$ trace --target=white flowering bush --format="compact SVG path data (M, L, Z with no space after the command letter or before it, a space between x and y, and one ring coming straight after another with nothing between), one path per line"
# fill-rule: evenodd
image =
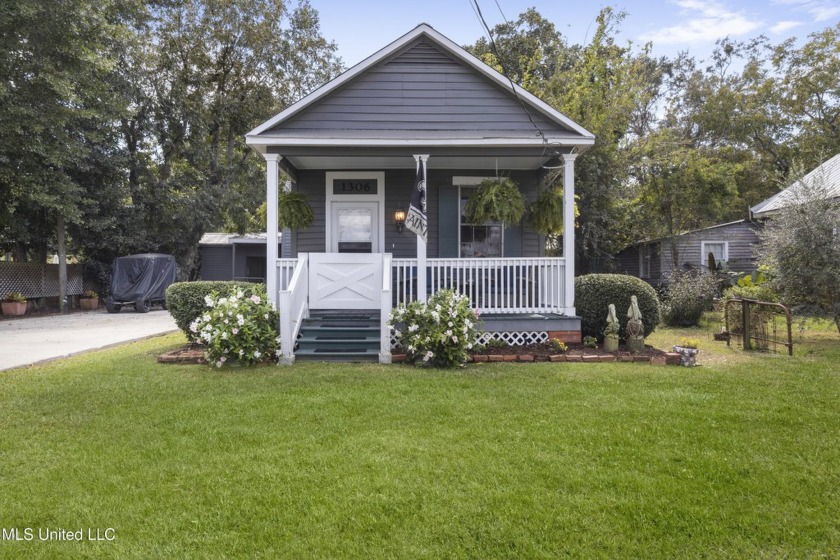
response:
M473 348L482 332L481 326L468 297L460 295L451 290L442 290L431 296L426 304L415 302L399 306L391 311L391 322L395 337L412 362L439 367L452 367L464 364L467 360L469 350Z
M273 358L279 354L278 316L273 306L268 300L264 290L255 290L247 296L240 288L230 293L223 294L214 293L205 297L207 309L190 324L190 330L200 342L206 346L205 359L219 368L231 360L247 366Z

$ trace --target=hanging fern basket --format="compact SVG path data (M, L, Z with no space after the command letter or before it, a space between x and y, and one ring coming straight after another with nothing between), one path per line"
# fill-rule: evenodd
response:
M470 223L477 224L501 222L506 226L519 223L525 212L525 201L516 183L508 178L497 178L484 180L478 185L468 201L464 210L466 218Z
M563 232L563 192L561 188L554 187L542 189L539 193L538 197L531 209L530 218L531 223L536 231L545 235L557 235Z
M296 192L282 192L278 194L278 225L280 229L288 228L292 230L299 230L307 228L314 221L314 213L306 198L302 193Z
M562 235L564 223L563 216L563 189L559 187L551 187L540 190L537 199L530 209L530 223L536 232L546 235ZM574 213L576 221L579 215L577 204L575 204Z

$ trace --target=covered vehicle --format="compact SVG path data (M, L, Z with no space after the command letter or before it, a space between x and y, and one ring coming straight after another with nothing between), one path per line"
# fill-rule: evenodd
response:
M107 311L111 313L119 312L124 305L134 305L136 312L147 313L152 305L159 304L166 308L165 295L166 288L176 280L177 267L174 256L165 254L137 254L114 259L111 283L111 296L105 301Z

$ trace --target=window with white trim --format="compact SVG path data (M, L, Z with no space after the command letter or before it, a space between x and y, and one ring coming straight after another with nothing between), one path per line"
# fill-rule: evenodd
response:
M728 261L728 241L701 241L701 267L708 267L709 258L709 254L713 254L716 266L723 261Z
M651 278L651 245L644 245L639 247L639 278Z
M460 224L459 239L459 256L464 258L473 257L491 258L496 257L501 257L503 253L503 223L474 224L466 222L465 213L465 207L473 190L473 188L460 188L459 205Z

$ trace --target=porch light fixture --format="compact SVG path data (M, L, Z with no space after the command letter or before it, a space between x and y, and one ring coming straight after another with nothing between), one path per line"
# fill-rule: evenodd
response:
M394 214L394 219L398 233L402 233L404 229L406 215L405 211L398 207Z

